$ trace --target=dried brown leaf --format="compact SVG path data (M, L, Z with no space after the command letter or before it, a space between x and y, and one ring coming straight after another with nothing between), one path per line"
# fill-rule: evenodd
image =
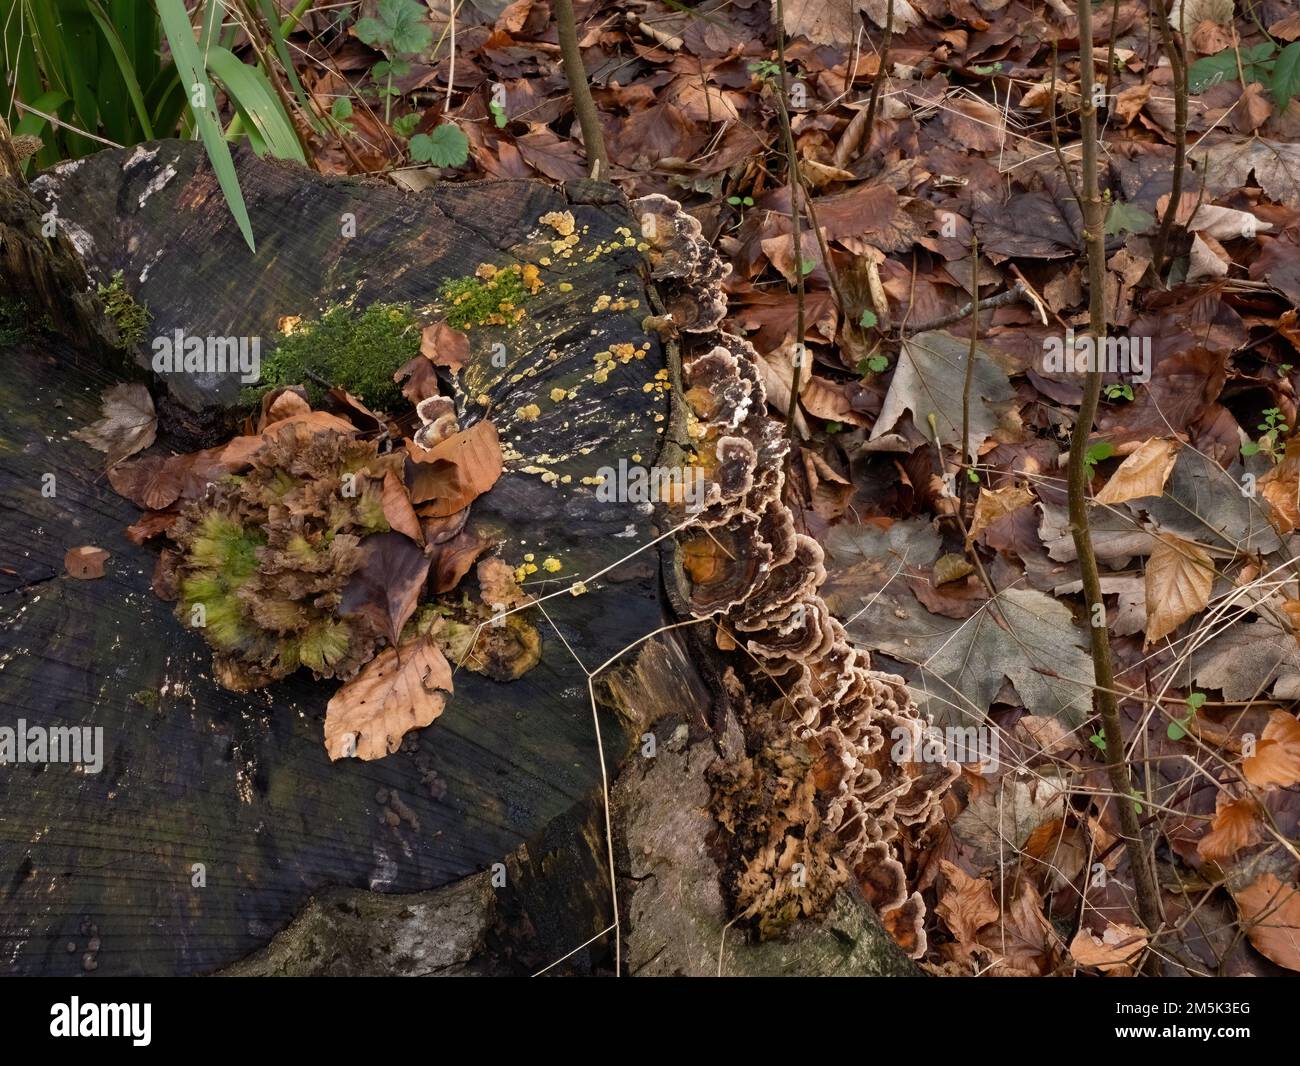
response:
M447 695L453 691L451 669L443 653L424 635L398 647L385 648L354 678L342 686L329 701L324 727L325 745L332 761L350 756L372 761L395 752L406 732L429 725L443 712Z

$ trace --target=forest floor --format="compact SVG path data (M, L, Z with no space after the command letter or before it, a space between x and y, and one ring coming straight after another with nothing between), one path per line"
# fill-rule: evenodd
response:
M1300 539L1300 410L1300 14L1285 0L1180 0L1173 6L1105 0L1094 7L1101 188L1106 203L1104 293L1109 342L1091 344L1082 216L1079 27L1063 0L703 0L578 0L578 35L616 183L630 198L659 192L681 202L729 264L727 328L755 345L772 410L797 438L786 499L827 554L826 600L876 667L904 675L963 769L927 848L907 855L909 880L930 899L928 969L945 974L1133 973L1148 950L1186 973L1236 975L1300 970ZM588 165L547 0L469 0L448 13L452 0L369 0L309 12L290 38L298 76L329 133L308 137L309 163L323 174L380 176L407 188L478 178L584 179ZM1104 372L1101 407L1085 458L1105 609L1088 611L1066 505L1066 455L1091 356ZM1088 625L1108 628L1133 795L1117 797L1094 704ZM1166 931L1154 946L1143 929L1118 804L1135 805ZM403 19L431 28L404 49ZM1178 142L1187 162L1173 202ZM1177 89L1186 69L1185 122Z

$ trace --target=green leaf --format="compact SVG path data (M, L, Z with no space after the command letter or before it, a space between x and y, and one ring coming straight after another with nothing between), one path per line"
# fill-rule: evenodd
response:
M877 316L871 309L864 309L860 315L859 324L862 328L871 328L876 326L878 322Z
M391 125L394 132L399 136L406 138L410 137L421 117L419 112L412 112L412 113L393 119Z
M800 259L800 270L802 275L806 276L812 273L816 268L817 264L816 260L806 259Z
M875 373L880 373L885 371L888 367L888 357L881 355L874 355L865 360L868 370Z
M1200 59L1191 65L1188 72L1188 88L1190 94L1195 95L1216 84L1236 79L1237 70L1235 53L1229 49L1214 55Z
M250 130L255 130L271 154L278 158L306 162L292 123L262 70L242 63L233 53L222 47L211 47L207 57L208 69L225 87L232 102Z
M1272 73L1270 88L1274 101L1279 109L1285 108L1290 100L1300 94L1300 41L1294 41L1286 46L1278 57Z
M363 43L378 49L391 43L391 31L386 25L378 19L367 17L357 21L354 26L354 32L358 39Z
M508 119L503 105L494 100L489 102L489 109L494 118L495 123L498 128L503 128L507 125Z
M1207 698L1205 693L1199 692L1193 692L1186 698L1185 702L1188 707L1194 710L1199 710L1205 703Z
M844 425L837 421L831 420L826 423L826 430L828 434L836 434L844 430Z
M203 62L194 38L191 24L182 0L157 0L159 15L182 85L188 88L200 85L205 89L206 107L193 110L195 121L219 184L235 221L251 251L255 252L255 243L248 214L228 144L225 140L215 106L215 94L207 78Z
M337 120L342 121L352 116L353 112L353 107L350 98L345 96L341 96L336 98L331 106L331 116Z
M428 9L416 0L380 0L378 10L379 16L385 23L389 31L391 46L396 53L409 55L421 52L429 47L433 38L433 29L424 19Z
M1117 235L1125 233L1143 233L1152 227L1156 220L1152 214L1138 207L1118 200L1111 207L1106 220L1104 231L1106 235Z
M1114 446L1108 442L1099 442L1089 447L1085 455L1085 465L1090 469L1094 467L1096 463L1109 458L1114 455L1116 450Z
M430 134L418 134L410 139L409 148L412 160L419 162L426 162L439 167L450 167L463 165L468 159L468 140L465 134L453 124L443 124L434 129Z

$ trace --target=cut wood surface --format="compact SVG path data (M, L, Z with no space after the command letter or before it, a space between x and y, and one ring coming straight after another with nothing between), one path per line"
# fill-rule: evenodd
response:
M559 595L528 616L542 634L542 662L515 682L500 683L461 669L444 715L387 759L330 763L320 735L325 705L338 683L298 676L242 696L213 683L209 648L149 588L156 550L131 544L122 532L140 513L106 482L103 456L71 436L98 416L100 392L120 379L96 356L38 331L6 351L0 438L0 724L103 727L104 766L96 775L66 764L10 766L0 776L0 876L5 884L0 954L9 973L210 973L265 944L313 893L330 885L386 892L424 891L488 869L598 789L600 771L584 664L593 669L665 620L653 549L588 584L586 595ZM555 260L522 323L508 330L473 330L470 363L460 375L463 426L489 412L508 447L505 475L472 507L471 524L499 538L499 554L514 566L528 553L561 561L558 573L537 572L525 587L539 597L610 567L656 535L638 505L598 502L581 478L637 454L653 462L668 396L643 387L665 364L658 342L639 327L646 308L640 256L615 230L632 223L622 200L599 185L558 189L522 181L449 186L409 195L381 185L327 179L239 154L238 167L259 247L254 257L244 245L197 144L163 142L81 159L34 183L98 282L121 269L128 289L154 316L148 335L261 336L269 349L281 316L312 318L335 302L431 304L444 280L472 274L481 263L539 262L554 235L538 224L547 212L571 212L587 242L620 246L592 262ZM151 383L163 417L155 453L211 438L234 395L232 380L169 375ZM648 343L649 349L568 405L550 402L551 392L587 380L598 353L616 343ZM103 578L75 581L63 572L68 549L96 546L112 553ZM591 312L601 295L640 296L640 310ZM607 752L625 750L618 721L601 712ZM506 367L490 362L496 340L507 348ZM355 215L356 237L342 237L345 214ZM55 495L42 495L45 474L54 475ZM136 355L144 380L148 343Z

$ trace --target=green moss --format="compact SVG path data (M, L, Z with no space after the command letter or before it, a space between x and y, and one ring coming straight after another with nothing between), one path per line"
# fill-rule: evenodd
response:
M331 306L317 321L299 325L293 333L283 336L272 353L263 360L261 384L245 398L252 399L269 389L283 385L303 385L313 403L318 402L328 386L338 385L373 407L393 410L405 401L392 375L420 352L421 329L408 305L373 304L358 314L346 305Z
M487 276L479 275L449 280L439 289L447 324L456 329L467 330L476 325L512 325L523 316L523 306L531 293L524 276L524 269L516 265L500 270L485 270ZM535 277L536 267L529 272Z
M97 292L107 314L116 325L123 347L133 347L143 341L153 317L147 307L137 302L125 286L123 272L119 270L113 273L108 285L99 285Z
M27 327L25 310L22 304L17 301L7 298L0 298L0 348L12 346L24 339L28 332Z

